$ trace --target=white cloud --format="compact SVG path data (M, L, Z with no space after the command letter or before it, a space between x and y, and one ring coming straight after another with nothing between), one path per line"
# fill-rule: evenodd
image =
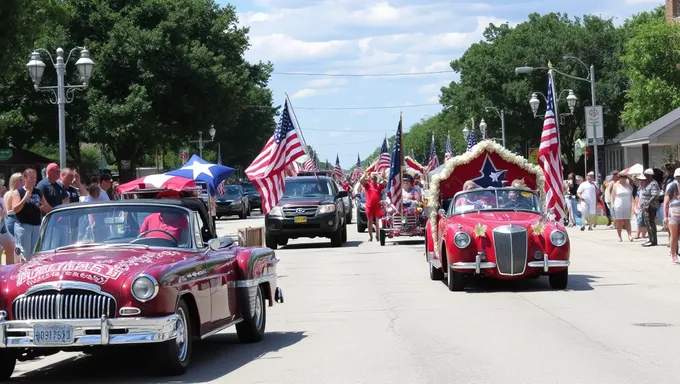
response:
M288 61L298 61L310 58L329 58L342 53L352 48L352 42L347 40L336 40L317 42L313 42L298 40L288 35L278 33L265 36L254 36L250 38L251 48L247 53L248 58L253 58L257 60Z
M291 99L301 99L310 98L322 95L335 94L339 93L340 89L338 88L325 88L327 89L319 88L302 88L294 93L291 97Z
M433 104L438 103L440 102L439 97L440 96L433 96L427 99L427 101L428 104Z
M328 78L321 78L312 80L307 83L306 87L314 88L318 88L335 87L344 85L348 84L346 79L338 78L326 77Z
M440 89L442 85L438 83L436 84L426 84L422 85L418 88L417 92L423 94L428 94L439 93Z

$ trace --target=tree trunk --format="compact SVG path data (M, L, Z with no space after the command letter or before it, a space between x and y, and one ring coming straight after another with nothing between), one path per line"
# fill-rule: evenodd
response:
M118 167L120 182L122 184L136 179L136 169L138 161L137 155L139 147L139 144L129 143L121 143L124 145L119 148L112 148L116 158L115 160Z

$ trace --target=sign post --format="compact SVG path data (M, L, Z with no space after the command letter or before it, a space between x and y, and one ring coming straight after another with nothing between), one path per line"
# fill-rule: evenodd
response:
M180 159L182 163L182 165L186 164L186 161L187 163L189 157L189 153L187 149L181 149L180 152Z
M598 161L598 145L604 145L603 118L603 113L602 106L597 106L584 107L585 111L587 142L587 146L594 146L594 161L595 183L598 183L598 170L599 166Z

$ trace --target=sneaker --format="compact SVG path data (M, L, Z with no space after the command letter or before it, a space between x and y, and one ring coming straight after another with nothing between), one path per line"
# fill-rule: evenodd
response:
M593 226L589 226L588 229L590 231L594 230L593 229Z
M585 226L581 226L580 230L583 231L585 230Z

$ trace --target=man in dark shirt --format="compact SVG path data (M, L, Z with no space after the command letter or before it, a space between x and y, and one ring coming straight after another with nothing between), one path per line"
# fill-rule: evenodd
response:
M65 168L61 170L61 174L59 182L61 186L69 197L69 203L75 203L79 202L80 193L79 191L81 186L78 185L76 178L75 170L69 168Z
M37 184L37 189L40 190L45 199L50 206L54 208L62 204L66 204L70 202L68 193L57 181L59 180L61 172L58 165L55 163L50 163L46 169L46 177Z

